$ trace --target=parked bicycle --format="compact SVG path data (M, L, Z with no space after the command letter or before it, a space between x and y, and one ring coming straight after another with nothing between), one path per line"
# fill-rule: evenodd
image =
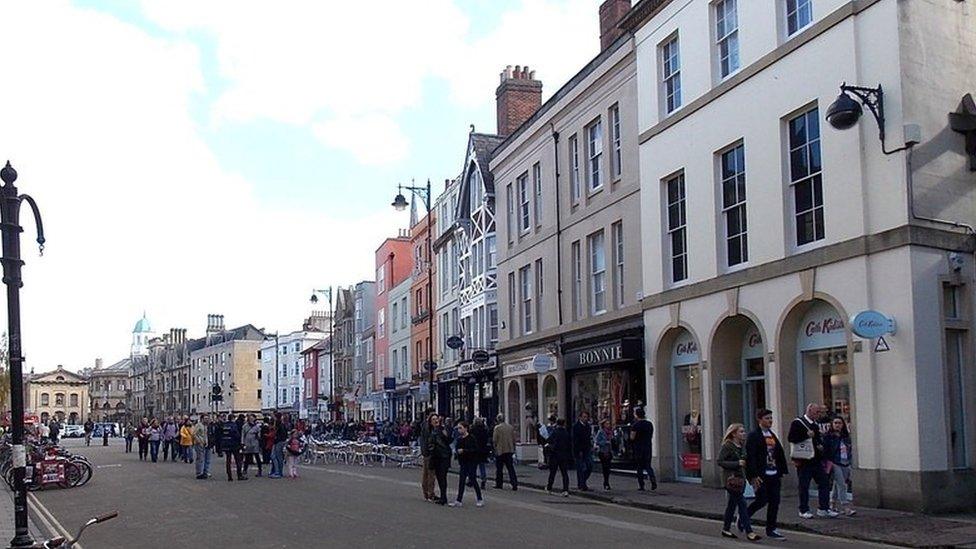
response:
M82 525L77 534L72 539L67 539L62 536L52 538L39 544L34 545L29 549L72 549L78 542L87 528L93 525L105 522L118 516L118 512L114 511L109 513L89 519L86 523Z

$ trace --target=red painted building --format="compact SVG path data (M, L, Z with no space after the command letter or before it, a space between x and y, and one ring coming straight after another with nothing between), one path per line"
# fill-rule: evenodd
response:
M374 387L370 388L373 392L383 393L384 378L392 375L389 369L388 355L389 341L389 311L388 292L411 275L413 264L411 237L406 231L402 231L398 237L386 239L375 252L376 280L376 313L374 355Z

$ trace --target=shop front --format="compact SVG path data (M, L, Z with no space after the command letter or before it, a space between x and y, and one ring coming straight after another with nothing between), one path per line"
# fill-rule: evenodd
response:
M630 440L630 427L634 420L634 409L646 405L643 348L643 339L635 337L618 337L582 347L563 349L563 359L569 408L569 421L575 421L581 411L588 411L595 429L605 418L609 420L614 433L612 447L615 461L631 463L634 459Z
M848 360L846 321L829 302L817 301L812 305L800 324L796 342L797 354L797 413L801 413L805 403L814 402L823 404L831 415L838 415L851 423L851 387L850 366Z
M463 419L470 422L476 417L481 417L485 419L489 427L493 426L499 409L498 386L497 374L498 372L496 356L491 356L488 362L484 364L479 364L470 360L460 363L457 370L459 384L464 386L462 390L464 401L464 414ZM462 416L452 416L458 418Z
M684 329L673 343L670 362L672 402L673 434L673 446L675 450L676 477L678 481L701 482L702 474L702 370L699 346L693 335Z
M538 461L542 459L541 449L538 445L538 425L551 415L558 415L559 409L557 367L554 355L548 352L526 356L503 362L504 412L506 419L514 428L516 440L516 455L520 461Z

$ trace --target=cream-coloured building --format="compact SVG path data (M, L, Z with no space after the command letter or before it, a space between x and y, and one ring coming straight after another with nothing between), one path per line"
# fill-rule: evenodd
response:
M260 412L262 407L261 364L259 353L265 334L250 324L228 330L224 328L222 315L209 315L207 334L204 338L187 341L190 352L190 413L223 411L242 412ZM220 385L223 401L213 402L211 398L214 385Z
M609 0L601 6L602 51L537 110L533 116L494 150L490 166L495 180L497 207L499 304L501 321L498 350L501 367L501 410L516 430L521 459L537 459L536 426L550 414L571 418L586 410L596 420L609 419L621 439L616 445L615 460L631 462L627 440L634 407L646 402L643 354L643 319L639 301L641 285L640 186L637 157L637 72L632 38L615 29L615 24L629 7L629 1Z
M104 366L101 359L96 359L96 365L91 371L89 377L90 415L93 421L122 423L129 419L129 411L127 407L127 396L129 392L129 372L132 362L131 358L122 360L108 366Z
M640 1L622 25L634 33L638 87L638 125L642 195L643 298L649 418L656 424L654 449L659 478L719 485L716 459L725 425L740 421L751 427L756 408L772 408L781 437L807 402L818 402L850 422L854 440L854 496L860 504L933 511L976 507L976 373L973 356L974 246L972 227L976 222L976 161L959 129L976 121L976 107L963 96L976 90L976 15L973 2L923 2L886 0ZM884 144L870 102L851 129L834 129L826 116L845 82L872 101L883 90ZM795 490L795 475L785 485Z
M89 383L87 378L65 369L61 364L53 371L37 374L31 374L27 380L27 387L25 393L27 397L26 408L28 414L36 415L43 423L55 418L65 424L83 424L89 417Z

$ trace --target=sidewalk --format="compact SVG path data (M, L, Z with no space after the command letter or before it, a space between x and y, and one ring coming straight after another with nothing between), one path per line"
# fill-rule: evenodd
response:
M858 516L807 520L798 518L798 498L794 495L783 497L780 507L779 522L782 528L866 541L870 541L910 547L961 547L976 548L976 522L962 517L946 518L873 508L857 508ZM674 482L660 482L657 491L638 492L636 479L632 476L620 475L611 476L612 491L602 491L602 477L597 466L589 482L592 492L575 492L575 471L569 471L571 493L576 496L664 512L717 520L714 531L718 535L726 501L724 490ZM548 471L524 464L516 467L520 485L544 489L548 478ZM494 486L494 465L488 464L488 488ZM765 514L764 510L756 514L754 523L762 524ZM556 487L562 482L557 474ZM787 482L796 477L787 477Z
M0 499L0 547L7 547L9 543L13 538L15 534L14 517L14 495L12 491L4 485ZM32 517L29 517L28 522L30 532L35 541L42 541L48 539L42 535L40 530Z

